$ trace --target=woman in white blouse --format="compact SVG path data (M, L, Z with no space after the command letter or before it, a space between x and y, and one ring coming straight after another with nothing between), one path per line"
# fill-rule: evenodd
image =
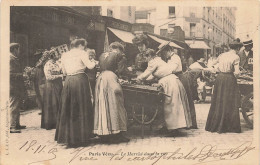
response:
M55 129L56 127L57 117L60 106L60 102L62 87L62 78L63 76L61 72L61 69L56 62L59 58L54 52L51 52L47 53L49 58L45 64L44 67L44 72L46 79L45 87L43 93L43 105L42 110L43 108L41 119L41 128L44 128L48 130L51 129Z
M168 130L174 130L174 133L176 133L176 130L180 128L187 128L191 127L191 117L189 112L189 108L187 96L184 88L182 84L176 75L172 74L171 67L159 57L155 55L155 53L151 50L147 53L149 54L148 59L149 59L148 66L144 73L143 73L137 77L137 81L141 81L145 80L152 75L156 78L160 79L159 80L159 84L163 87L165 93L171 97L165 97L164 106L164 117L166 126Z
M221 133L230 132L240 133L241 131L239 111L240 98L239 97L239 91L235 75L239 75L239 63L240 59L237 54L242 46L242 42L234 41L228 45L231 47L230 51L224 53L219 56L217 60L218 62L217 69L219 73L215 81L213 94L211 100L211 106L209 112L205 129L208 131Z
M194 104L193 99L193 93L192 91L193 87L192 83L193 81L193 77L189 71L187 71L184 73L182 73L182 65L181 58L177 55L176 48L175 50L166 43L164 43L160 45L159 48L161 51L161 57L166 61L170 68L170 71L179 78L179 79L184 87L185 90L187 95L188 100L189 112L191 114L192 122L192 129L197 129L196 113Z
M55 140L59 143L65 143L69 147L84 145L88 143L89 139L92 135L93 125L93 110L92 112L93 98L88 77L84 72L86 68L93 69L97 63L94 60L90 62L88 55L84 49L86 45L86 39L76 39L71 42L71 50L63 54L61 59L62 69L66 77L62 93L61 105L61 109L58 122L56 131Z

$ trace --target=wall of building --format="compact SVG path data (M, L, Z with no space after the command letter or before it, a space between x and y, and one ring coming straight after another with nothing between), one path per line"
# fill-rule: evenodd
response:
M121 13L120 18L121 20L131 23L135 23L135 15L136 7L132 6L121 6L120 9L120 15Z
M89 27L91 20L88 16L81 16L77 13L72 14L72 11L66 12L69 9L61 7L12 7L10 15L11 15L10 24L10 34L11 42L17 42L21 44L22 54L24 66L28 65L32 66L35 65L34 53L39 49L47 49L64 44L70 44L70 36L75 35L84 38L88 41L88 46L95 49L98 55L103 51L103 45L104 39L101 37L104 36L104 26L98 29L98 24L93 20L94 27L92 28Z
M155 26L154 32L157 34L160 34L161 30L165 30L174 25L179 26L184 30L185 34L185 38L194 38L192 37L203 39L208 43L211 48L211 53L215 54L215 46L223 44L227 44L235 38L236 31L235 26L235 8L219 7L183 7L175 6L175 14L176 18L172 17L169 17L169 6L157 6L153 12L153 13L149 15L154 17L153 18L138 20L135 22L146 22L150 23ZM149 21L154 20L156 21Z
M135 15L136 7L132 6L102 6L101 8L101 12L100 12L102 16L106 16L111 17L125 21L131 23L135 23Z

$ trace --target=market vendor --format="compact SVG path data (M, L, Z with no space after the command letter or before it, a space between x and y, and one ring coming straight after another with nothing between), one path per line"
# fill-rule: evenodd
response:
M240 69L243 69L249 71L247 70L252 71L253 71L253 50L252 52L253 45L253 41L251 40L247 40L249 41L244 41L243 43L244 49L239 52L240 62Z
M185 89L188 99L189 105L189 109L192 119L192 126L191 128L195 129L199 128L197 126L196 116L195 105L194 107L192 88L192 76L191 76L189 71L185 72L185 74L183 74L182 70L182 66L181 59L174 49L174 48L169 45L171 43L169 42L167 43L163 43L159 46L160 54L160 55L165 61L170 66L172 74L176 75L179 79L183 85Z
M148 39L146 35L142 34L140 35L138 35L132 40L133 42L138 48L140 52L136 57L135 59L135 63L133 67L133 71L136 71L136 74L139 75L144 72L148 65L148 52L152 49L148 48Z
M126 110L124 106L124 100L122 88L119 82L118 77L121 75L127 74L126 59L124 53L124 47L121 43L117 42L110 43L110 50L102 54L99 59L100 68L101 72L99 76L96 81L95 94L95 99L94 122L94 134L100 135L101 141L111 143L127 142L130 140L123 136L122 132L127 131L127 115Z
M170 97L165 97L164 104L164 113L165 125L170 134L176 135L178 129L183 128L190 128L192 125L192 121L189 106L189 104L185 89L183 85L179 79L176 75L172 74L172 70L170 66L158 56L157 56L153 50L149 50L148 53L148 58L149 60L147 69L141 74L136 78L138 82L146 80L151 75L159 79L159 84L163 87L165 94L169 96Z

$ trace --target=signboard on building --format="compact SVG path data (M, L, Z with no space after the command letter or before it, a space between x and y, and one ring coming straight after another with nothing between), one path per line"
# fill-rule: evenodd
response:
M114 21L115 20L111 20L107 21L107 26L113 28L125 31L131 31L131 26L129 25Z
M136 33L137 32L139 31L146 32L154 33L154 26L150 24L146 23L136 23L132 25L132 32Z
M105 31L105 27L104 23L95 22L95 30L98 31L103 31L104 32Z
M185 21L192 23L199 23L200 22L200 18L192 17L185 17Z
M90 22L87 26L87 30L94 31L103 31L104 32L105 31L105 27L104 23L102 23L90 21Z

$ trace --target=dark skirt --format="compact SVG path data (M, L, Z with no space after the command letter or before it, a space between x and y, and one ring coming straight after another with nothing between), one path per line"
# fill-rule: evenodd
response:
M209 112L206 125L206 130L212 132L216 132L220 133L231 132L240 133L241 131L240 121L239 110L240 101L239 91L236 79L233 73L220 73L217 77L215 82L213 94L211 102L211 106Z
M91 133L93 129L93 113L91 95L89 82L88 78L85 73L75 75L66 77L62 93L61 105L61 109L60 113L58 117L58 123L56 129L55 140L59 143L64 143L68 145L68 146L73 145L79 145L87 143L90 137L91 137Z
M43 103L41 121L41 128L50 129L54 129L56 128L57 116L58 112L60 109L60 100L62 88L62 79L55 79L57 80L46 81L45 87L43 93Z
M94 79L89 79L89 81L91 88L93 97L95 97L95 90L96 80Z
M193 100L193 95L192 91L193 87L191 86L193 86L192 81L193 83L192 78L188 73L182 74L183 73L179 73L175 75L178 76L184 87L186 92L189 104L191 117L192 121L192 126L191 128L195 129L199 128L197 126L196 116L195 107Z

